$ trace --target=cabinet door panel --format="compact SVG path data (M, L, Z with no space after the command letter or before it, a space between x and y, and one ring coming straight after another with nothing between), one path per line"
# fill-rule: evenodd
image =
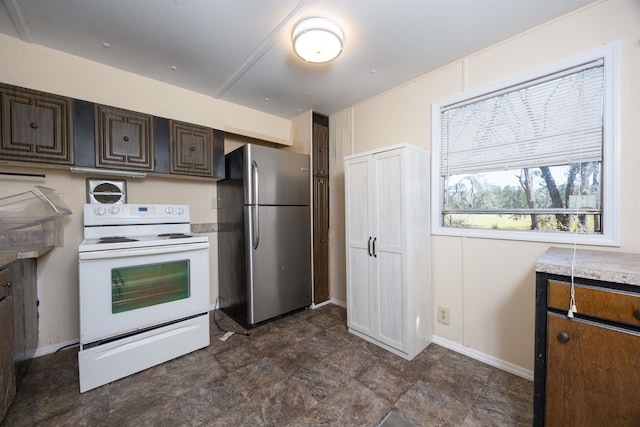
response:
M328 179L323 177L313 177L313 183L314 187L313 194L313 247L314 303L317 304L329 300L329 276L328 265L329 247L328 224L329 220L328 215L329 211L328 206L329 197L328 190Z
M369 228L369 202L368 198L369 180L369 165L367 159L360 161L348 164L345 177L346 183L346 206L348 226L348 232L347 241L349 246L355 245L359 247L366 247L368 240L371 235Z
M107 106L96 105L95 121L96 131L96 166L106 168L153 171L153 129L152 116Z
M376 316L378 335L379 340L391 346L400 350L404 350L404 308L403 303L405 299L402 272L402 254L387 252L378 252L376 257L377 263L377 272L378 282L377 291L375 296L376 300Z
M402 184L401 157L399 152L392 151L383 155L376 157L375 163L376 177L376 231L374 234L377 238L377 244L380 251L393 250L399 251L402 247Z
M349 266L347 268L348 295L347 296L349 307L347 312L348 320L348 326L361 332L368 335L372 335L371 313L372 297L369 269L369 256L367 250L362 248L349 248L348 251Z
M366 159L357 159L345 165L346 198L347 244L347 297L349 309L347 313L349 327L368 335L372 335L371 310L373 303L371 291L370 264L370 248L372 238L369 227L369 163Z
M72 101L67 98L5 85L0 85L0 106L2 135L0 135L0 158L10 160L67 164L73 164L73 112Z
M546 394L546 419L548 427L559 426L595 426L614 425L619 427L630 426L637 426L640 419L640 399L637 392L640 388L640 358L638 354L640 337L638 334L610 328L577 319L572 320L549 313L548 325L547 383ZM560 334L567 334L563 339L559 339Z
M213 130L208 128L175 121L171 121L170 125L171 133L170 150L171 148L171 172L190 175L205 176L209 177L213 176Z
M313 174L318 175L328 176L329 166L329 134L328 127L316 124L313 124Z

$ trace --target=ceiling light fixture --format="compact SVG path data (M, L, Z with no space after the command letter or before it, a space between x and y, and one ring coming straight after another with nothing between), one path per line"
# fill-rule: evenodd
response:
M339 25L332 21L325 18L315 17L302 20L295 26L292 34L293 48L296 54L301 58L307 62L318 63L323 63L328 62L336 58L342 51L343 47L344 35L342 30Z

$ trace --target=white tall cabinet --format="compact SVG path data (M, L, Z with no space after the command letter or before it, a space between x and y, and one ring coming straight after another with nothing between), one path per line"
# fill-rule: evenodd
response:
M409 360L413 358L431 342L430 232L429 203L429 155L424 149L404 144L345 157L347 315L349 331L358 336Z

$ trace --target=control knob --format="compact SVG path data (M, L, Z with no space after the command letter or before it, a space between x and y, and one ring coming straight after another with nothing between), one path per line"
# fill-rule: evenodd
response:
M168 206L167 208L166 206L165 212L170 215L174 213L174 208L172 206Z
M102 216L106 214L107 211L106 210L104 207L99 206L94 209L94 213L98 216Z

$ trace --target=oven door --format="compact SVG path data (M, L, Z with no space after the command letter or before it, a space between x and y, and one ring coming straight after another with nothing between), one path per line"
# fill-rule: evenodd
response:
M140 331L163 324L208 312L210 304L209 263L208 242L153 247L84 252L79 253L80 320L81 344L86 344Z

